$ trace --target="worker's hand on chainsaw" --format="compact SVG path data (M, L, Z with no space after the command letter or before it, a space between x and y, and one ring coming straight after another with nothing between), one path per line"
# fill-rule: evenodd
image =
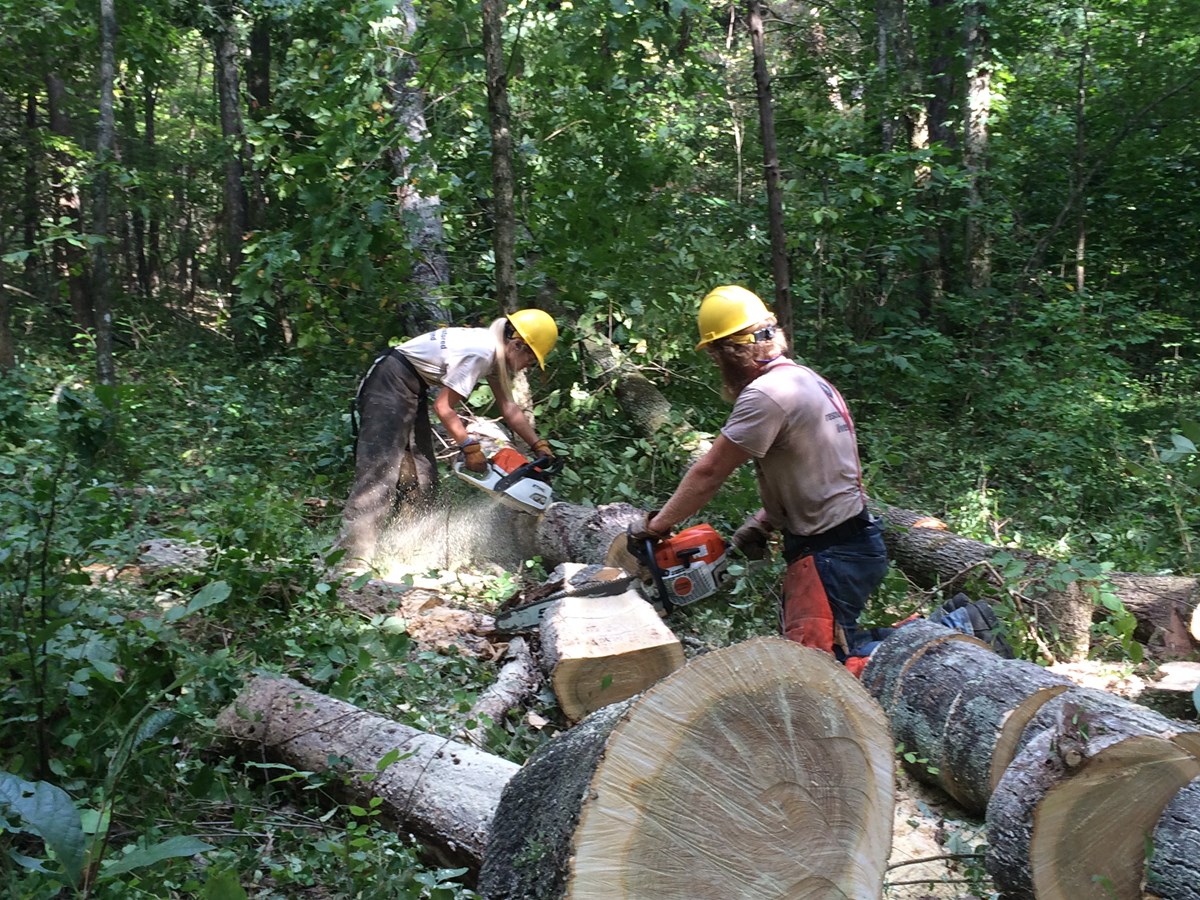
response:
M463 455L464 465L470 470L477 473L483 473L487 471L487 461L481 446L477 439L470 439L458 446Z
M544 439L540 439L532 445L533 454L535 458L544 457L554 458L555 454L548 440Z
M749 560L763 560L769 555L768 544L770 537L770 530L761 520L756 513L748 518L732 535L732 544Z
M659 510L652 510L647 512L645 517L640 525L631 525L629 529L629 534L630 538L636 541L643 542L648 539L657 541L663 538L669 533L669 529L665 530L653 530L650 526L651 521L657 516Z

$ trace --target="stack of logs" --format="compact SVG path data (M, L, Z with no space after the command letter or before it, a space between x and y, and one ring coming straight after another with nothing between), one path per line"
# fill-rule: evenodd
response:
M998 890L1008 900L1097 897L1139 900L1144 892L1172 900L1200 900L1200 728L1167 718L1120 696L1078 686L1031 663L1003 659L982 642L930 622L918 621L904 626L880 646L863 674L863 684L883 706L911 775L944 790L970 812L986 815L989 846L986 864Z

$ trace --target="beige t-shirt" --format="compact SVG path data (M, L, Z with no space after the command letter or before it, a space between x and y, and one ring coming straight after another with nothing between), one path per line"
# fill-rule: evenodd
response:
M490 330L482 328L449 327L436 330L409 340L397 348L413 365L428 385L448 387L464 398L469 397L478 382L492 371L496 362L496 344Z
M860 513L865 503L854 427L843 399L835 388L809 368L779 360L741 392L721 433L755 459L757 482L764 510L771 525L802 536L821 533Z

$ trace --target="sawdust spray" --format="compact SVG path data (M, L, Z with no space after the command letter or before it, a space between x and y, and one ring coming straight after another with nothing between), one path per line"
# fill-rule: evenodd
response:
M457 571L485 567L489 564L513 571L518 571L523 561L533 555L532 546L536 521L534 517L512 510L490 497L479 496L420 512L410 511L398 515L383 534L374 561L375 568L383 573L386 580L397 580L405 574L421 574L434 569Z

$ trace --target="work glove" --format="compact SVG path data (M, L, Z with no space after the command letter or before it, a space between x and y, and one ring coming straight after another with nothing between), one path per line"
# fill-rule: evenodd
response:
M763 560L769 555L768 543L770 538L770 530L755 514L749 517L732 535L732 542L735 548L748 560Z
M650 539L657 541L666 536L668 532L664 531L654 531L650 529L649 524L652 519L658 514L659 510L649 510L642 522L638 525L630 525L628 532L630 540L639 542L639 546L644 544L645 540Z
M544 439L538 439L532 446L534 458L547 457L553 459L555 454L548 440Z
M481 446L477 439L471 439L459 445L458 449L462 452L464 465L471 471L484 474L487 470L487 461Z

